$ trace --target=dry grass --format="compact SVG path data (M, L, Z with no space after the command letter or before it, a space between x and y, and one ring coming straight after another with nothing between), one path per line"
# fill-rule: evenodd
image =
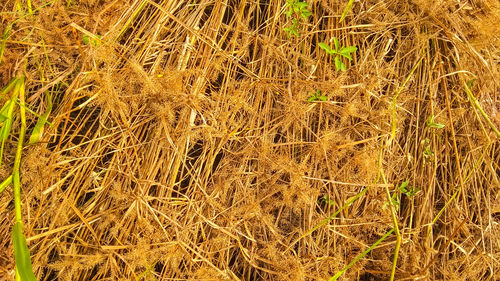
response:
M4 85L19 72L27 76L27 106L42 115L45 109L44 91L52 92L55 106L41 143L25 147L21 169L24 228L38 280L327 280L394 227L390 210L382 207L387 200L384 178L392 190L405 180L422 190L412 198L400 195L400 207L396 214L401 240L395 280L500 280L500 152L499 139L465 91L464 83L477 78L472 92L493 125L500 128L499 46L499 2L492 0L467 0L357 1L341 25L338 21L348 1L309 1L313 15L301 28L301 37L289 39L283 29L288 20L284 14L285 1L186 1L182 0L72 1L30 1L36 11L30 16L25 1L4 0L0 6L2 33L13 21L0 67L0 85ZM364 258L352 266L340 280L389 280L397 236L391 235ZM0 280L13 280L14 260L10 235L14 217L11 186L0 195ZM336 36L345 45L359 47L346 72L335 72L333 59L316 46ZM332 220L305 237L298 238L341 207L365 187L370 189ZM16 139L7 142L5 164L0 172L3 181L13 165ZM319 89L329 97L327 102L307 103L308 96ZM441 129L429 128L425 122L432 116L446 127ZM32 128L37 120L28 114L28 127ZM90 36L91 44L82 44L83 34ZM334 205L318 200L327 195Z

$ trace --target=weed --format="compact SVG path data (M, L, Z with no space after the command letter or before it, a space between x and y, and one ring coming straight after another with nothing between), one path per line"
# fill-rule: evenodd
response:
M421 143L424 147L423 153L424 161L425 162L433 162L434 153L431 149L430 144L430 140L427 138L423 140L422 139Z
M0 120L2 122L0 130L0 135L2 142L0 153L0 161L2 160L5 141L9 138L14 118L14 112L16 104L19 104L20 120L20 129L12 174L0 184L0 192L4 190L9 184L13 183L14 193L15 223L13 227L12 237L16 267L16 280L29 281L37 281L32 269L29 250L27 246L26 239L22 230L21 192L20 175L20 168L23 145L23 141L26 133L26 117L25 94L25 82L24 77L14 78L1 92L1 95L6 95L10 92L12 92L10 99L6 101L1 111ZM45 120L40 119L37 124L39 126L38 133L45 122L48 114L44 114ZM32 139L38 139L37 135L32 135Z
M329 205L334 206L335 204L335 202L329 198L329 197L325 195L326 196L321 197L318 201L320 202L322 201L328 204Z
M396 189L397 192L394 193L391 197L391 198L390 202L385 202L382 208L385 209L389 207L389 204L392 204L394 206L395 210L399 210L400 204L400 194L404 194L408 197L412 197L416 195L419 191L419 189L410 185L408 181L405 181L399 185Z
M340 46L340 43L338 39L334 37L333 39L334 43L334 49L331 48L330 45L326 44L327 43L322 42L318 44L320 48L321 48L327 52L327 54L334 55L335 65L337 71L345 71L346 67L344 63L342 62L341 57L344 57L350 60L352 60L351 53L357 51L357 47L355 46L348 46L346 47Z
M83 34L83 36L82 40L83 44L88 45L91 41L93 46L98 46L100 41L101 37L100 35L96 35L97 39L95 38L90 38L87 34Z
M328 280L329 281L334 281L336 280L348 270L353 265L360 260L370 252L379 244L387 238L394 230L394 228L390 230L385 234L365 251L359 255L352 261Z
M433 115L429 117L427 121L427 126L430 128L435 128L440 129L445 127L445 125L441 123L436 122L435 120L435 116Z
M397 188L401 193L406 195L408 197L412 197L414 196L420 191L419 188L414 187L410 185L408 181L404 181L404 182L400 184Z
M286 7L289 9L285 13L286 16L292 20L291 25L282 29L288 33L289 37L294 36L298 37L299 35L298 23L298 19L303 18L301 19L307 20L312 14L312 12L308 10L309 5L308 3L296 0L287 0Z
M311 103L311 102L318 101L327 101L327 96L323 95L320 90L315 91L317 92L312 93L310 97L306 100Z

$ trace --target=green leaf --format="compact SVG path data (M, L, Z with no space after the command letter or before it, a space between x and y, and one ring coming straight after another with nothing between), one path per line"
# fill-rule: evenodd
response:
M1 110L0 108L0 122L3 122L8 119L8 111L10 106L11 100L9 100L11 99L7 100L2 108Z
M17 271L22 281L36 281L36 278L33 272L30 257L29 249L28 249L25 237L22 231L22 225L19 221L14 224L13 231L13 241L14 253Z
M404 181L399 187L398 185L398 188L400 191L404 193L407 192L406 187L406 185L407 187L409 183L408 181Z
M293 5L299 9L303 9L308 7L309 5L308 3L304 2L298 2Z
M312 15L312 12L311 12L307 10L301 12L301 16L306 19Z
M318 43L318 45L322 50L323 48L326 52L330 53L332 51L330 46L327 44L323 42L319 42L321 43Z
M34 144L38 142L43 134L44 126L47 122L47 119L52 109L52 102L51 97L49 93L47 93L46 96L47 108L44 114L40 117L35 125L29 140L29 144Z
M339 53L344 54L349 54L354 52L357 51L357 47L355 46L350 46L346 47L343 47L340 51Z
M336 52L337 51L339 50L340 46L339 40L335 37L333 39Z
M427 120L427 123L428 127L433 128L441 129L441 128L445 127L445 125L441 123L435 122L434 119L436 117L432 116Z
M352 60L352 58L350 54L346 53L339 53L340 55L345 57L350 60Z
M18 79L16 78L12 79L1 91L0 89L0 95L2 96L8 93L17 83Z
M82 39L83 43L83 44L88 45L89 43L89 36L85 34L84 34Z
M10 100L9 99L9 104L7 108L6 107L6 112L2 112L2 115L5 116L5 122L0 130L0 139L2 142L6 140L10 134L11 129L13 121L13 113L15 104L16 103Z
M339 56L336 56L335 59L335 66L338 71L345 71L346 69L345 65L342 62Z

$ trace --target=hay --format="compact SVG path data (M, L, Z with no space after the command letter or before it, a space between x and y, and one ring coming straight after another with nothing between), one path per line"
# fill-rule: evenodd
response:
M465 92L464 83L477 79L471 91L492 123L499 129L499 4L493 0L448 1L385 1L375 0L356 2L341 24L337 23L348 1L309 1L312 16L300 25L300 36L289 38L286 31L285 1L139 1L31 1L35 13L22 18L15 1L2 2L1 30L17 19L6 40L0 71L0 82L4 85L18 72L26 74L28 107L41 115L45 111L44 91L51 92L55 104L41 143L25 147L21 167L24 225L36 277L40 280L327 280L394 227L382 176L400 203L396 214L402 241L395 272L397 280L500 280L499 172L500 152L498 137ZM340 280L388 280L390 275L397 236L391 235L344 274ZM0 277L13 280L14 259L10 234L14 219L11 186L0 195ZM345 46L358 46L345 72L335 72L334 59L318 47L319 42L331 43L334 36ZM7 142L4 163L0 172L3 181L13 167L16 139ZM367 192L323 226L303 236L367 186ZM404 180L421 191L411 198L395 191ZM317 89L328 97L327 102L306 102ZM425 124L430 117L445 125L443 129L430 128ZM28 128L33 128L37 118L28 114ZM91 35L88 45L83 43L83 34ZM392 123L397 130L391 138Z

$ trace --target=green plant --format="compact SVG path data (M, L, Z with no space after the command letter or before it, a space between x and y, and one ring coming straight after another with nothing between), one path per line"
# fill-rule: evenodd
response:
M429 117L427 121L427 126L430 128L435 128L440 129L444 127L445 127L445 125L441 123L439 123L434 120L435 118L435 116L433 115Z
M334 281L338 279L341 276L353 265L360 260L370 252L379 244L385 240L394 230L394 228L390 230L385 234L365 251L359 255L352 261L328 280L329 281Z
M311 103L311 102L318 101L327 101L327 96L323 95L320 90L315 91L317 92L312 93L310 97L306 100Z
M298 19L303 18L301 19L307 20L312 14L312 12L308 10L309 5L308 3L296 0L287 0L286 5L288 9L285 13L286 16L291 19L291 25L284 27L286 28L282 29L288 33L289 37L294 36L299 37L298 26Z
M391 200L389 201L384 202L382 209L388 209L391 203L392 205L396 211L399 210L400 205L400 201L397 193L395 193L391 196Z
M350 60L352 60L351 53L357 51L357 47L355 46L348 46L346 47L340 46L340 43L338 39L334 37L333 39L334 43L334 49L333 49L327 44L322 42L318 44L320 48L321 48L327 52L327 54L334 55L335 65L337 71L345 71L346 67L344 63L342 62L341 57L344 57Z
M90 38L87 34L83 34L82 42L86 45L88 45L91 41L94 46L98 46L100 42L101 36L100 35L96 35L96 38Z
M421 143L424 147L423 153L424 161L427 162L432 162L433 160L434 153L431 149L430 144L430 140L426 138L427 139L422 140Z
M389 204L392 204L394 206L395 210L399 210L400 204L400 194L404 194L408 197L412 197L416 195L419 191L419 189L410 185L408 181L405 181L398 186L397 185L396 192L391 197L391 198L390 202L385 202L382 208L385 209L389 207Z
M20 121L18 141L12 172L12 174L0 184L0 193L9 185L13 183L15 216L15 221L12 232L12 237L16 267L16 280L27 281L37 281L32 269L29 250L27 246L26 239L23 233L22 214L20 170L23 143L26 133L26 110L32 111L26 108L25 99L25 77L19 77L13 79L5 88L0 91L0 96L6 96L10 93L11 94L0 111L0 136L2 143L0 151L0 164L3 158L3 151L5 142L9 139L14 119L14 115L17 104L20 115ZM49 122L45 121L50 112L52 104L49 95L47 98L47 112L40 117L30 138L30 142L36 143L40 136L44 124Z
M324 202L329 205L334 206L335 204L335 202L334 201L329 198L331 197L329 197L325 195L326 196L322 196L318 201L318 203Z
M406 195L408 197L412 197L416 195L420 190L417 188L410 185L408 181L404 181L404 182L400 184L397 188L401 193Z

